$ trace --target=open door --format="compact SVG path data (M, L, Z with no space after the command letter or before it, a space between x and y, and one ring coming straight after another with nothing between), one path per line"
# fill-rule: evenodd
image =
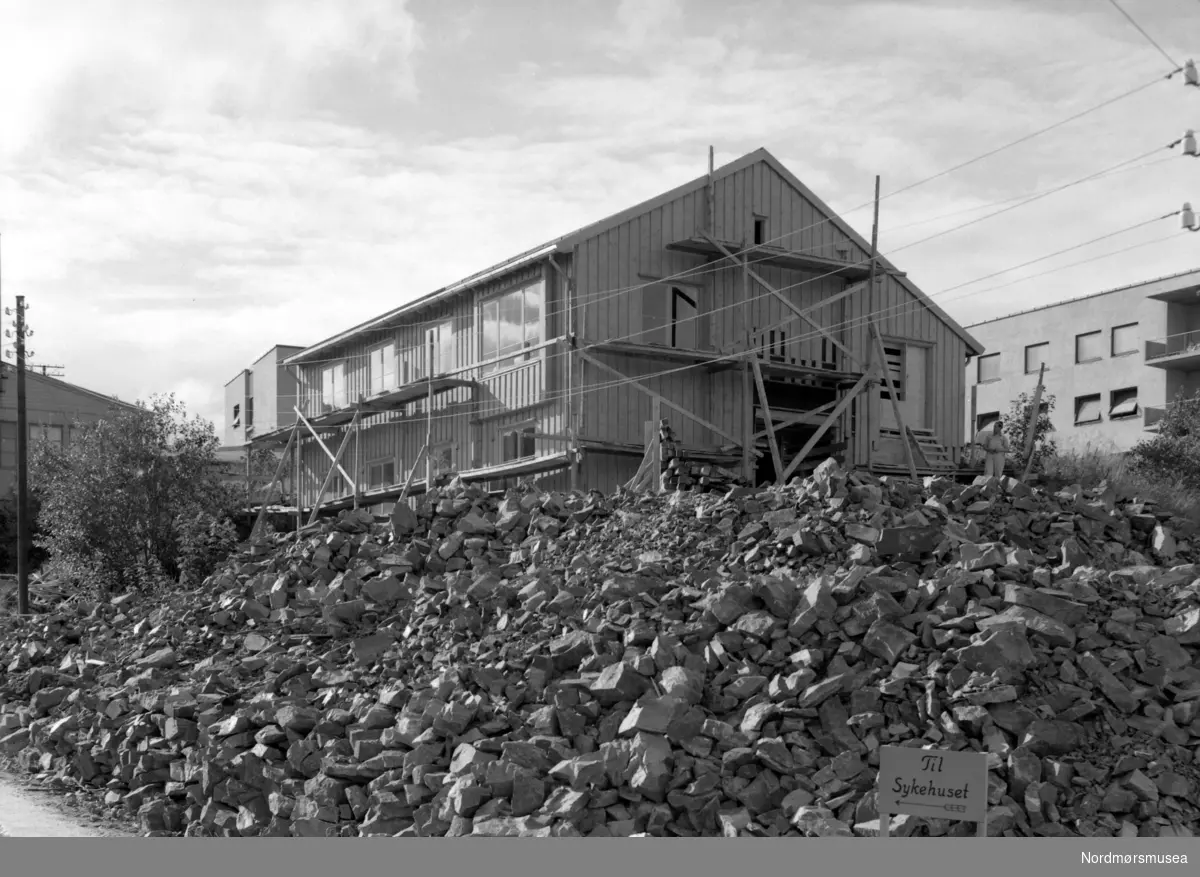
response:
M898 405L906 425L914 430L928 427L928 376L929 348L921 345L888 342L883 345L888 374L896 390ZM898 433L899 429L886 385L881 384L879 394L879 420L882 430Z

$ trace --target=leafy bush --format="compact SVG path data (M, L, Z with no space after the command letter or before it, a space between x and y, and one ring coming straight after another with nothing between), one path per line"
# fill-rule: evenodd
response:
M1012 403L1003 423L1002 430L1010 445L1010 452L1006 468L1017 475L1024 471L1025 463L1025 449L1033 407L1033 395L1022 392ZM1043 394L1041 401L1041 408L1034 425L1033 472L1042 472L1048 460L1057 454L1057 442L1052 436L1055 430L1050 415L1055 406L1055 395Z
M1133 471L1150 479L1178 484L1192 491L1200 491L1200 393L1189 398L1180 392L1168 408L1156 434L1138 443L1130 452L1130 465Z
M164 577L176 580L182 571L184 545L196 551L192 522L204 515L219 521L236 505L236 493L220 481L215 451L219 443L212 424L197 417L187 418L183 405L172 396L156 397L135 409L114 409L100 422L77 425L75 441L65 450L42 442L31 449L31 484L40 502L39 525L42 531L39 542L60 569L77 582L96 585L104 594L144 587Z
M1087 448L1081 451L1070 451L1048 459L1045 472L1045 480L1049 488L1055 489L1074 483L1091 489L1105 483L1120 495L1128 498L1153 502L1163 510L1200 522L1200 492L1183 485L1177 478L1159 478L1147 475L1133 464L1132 454L1123 454Z
M204 510L199 510L191 514L180 515L175 523L179 541L179 565L181 582L190 585L197 584L214 571L218 565L232 553L239 541L236 527L227 516L216 516Z
M14 493L0 499L0 573L17 573L18 541L17 501ZM47 558L47 552L36 544L39 534L37 526L38 504L36 496L31 494L29 498L29 504L31 520L31 536L34 541L30 548L29 569L37 569Z

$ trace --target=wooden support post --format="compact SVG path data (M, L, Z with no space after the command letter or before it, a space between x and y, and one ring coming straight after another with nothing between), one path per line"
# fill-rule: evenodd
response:
M298 437L298 426L293 428L283 454L272 479L265 490L259 512L252 527L251 539L256 538L266 517L267 500L271 491L281 476L287 462L287 451L292 448Z
M576 420L577 400L576 384L580 382L578 374L581 364L577 362L576 306L572 278L551 254L548 261L558 274L561 282L566 342L566 350L563 352L566 360L566 395L564 409L565 432L568 437L568 449L574 455L568 468L569 489L573 494L578 488L578 477L577 442L578 429Z
M432 395L432 383L434 360L434 352L427 338L426 343L427 373L426 418L425 463L425 489L428 494L432 489L432 457L430 450L432 443L433 430Z
M706 190L706 227L709 233L715 234L715 168L714 164L715 154L714 147L710 144L708 160L708 172Z
M643 392L653 399L657 399L663 407L673 410L736 445L741 445L742 439L730 434L711 422L702 418L654 391L639 381L628 376L591 355L581 351L580 355L583 360L593 365L597 368L620 379L625 383Z
M355 475L353 487L354 491L353 508L357 511L359 504L359 497L361 488L363 463L361 451L361 419L362 401L360 396L359 406L352 424L354 431L354 471Z
M653 400L651 408L651 462L650 466L651 492L658 495L663 492L662 488L663 464L661 433L662 408L660 400Z
M866 368L859 359L844 345L826 329L809 316L789 299L776 289L756 272L749 268L749 264L745 259L734 254L720 242L710 235L705 235L709 242L728 258L743 265L745 270L752 279L765 290L780 301L795 314L797 318L807 323L835 347L843 352L847 359L860 368Z
M302 435L300 431L300 424L297 420L294 430L296 437L296 443L292 450L294 467L294 499L296 506L296 540L299 541L303 518L302 485Z
M895 388L888 373L882 341L875 322L872 318L869 322L869 331L878 360L877 366L889 396L893 413L896 419L910 474L913 481L919 480L910 441L910 436L899 405Z
M1044 362L1040 365L1038 381L1032 404L1032 409L1027 429L1025 445L1023 452L1024 467L1021 477L1021 481L1027 481L1032 469L1036 435L1036 427L1040 414L1041 399L1044 387L1044 374L1045 366Z
M356 427L359 421L359 415L357 411L349 425L330 468L322 483L317 495L309 520L309 525L313 524L318 516L322 498L336 471L341 470L340 460L349 446L356 431ZM353 484L355 491L357 497L357 484Z
M748 265L743 263L741 282L742 304L742 345L744 356L741 366L742 402L741 408L742 430L742 464L743 476L752 486L756 480L756 443L753 437L754 431L754 406L751 379L751 357L757 355L757 351L752 351L751 338L751 310L749 298L749 286Z
M427 456L428 452L428 445L424 445L418 453L410 468L397 503L401 503L406 501L408 492L411 486L417 468L420 463L423 456ZM427 482L426 490L429 486Z
M771 410L767 398L760 366L756 356L751 361L753 368L760 407L762 407L777 485L781 483L779 480L783 471L783 466L775 433Z
M297 408L294 409L297 416L300 421L308 430L318 445L333 462L334 460L337 468L349 484L354 484L355 479L337 462L333 452L330 451L311 424Z
M867 289L866 312L868 316L877 313L874 304L876 297L876 279L878 236L878 221L880 182L880 176L876 174L874 191L872 235ZM863 421L859 424L865 431L865 441L867 452L867 466L869 471L875 463L875 437L874 424L876 412L876 398L874 391L868 392ZM875 363L874 345L869 359L879 370L881 374L886 373L886 361Z
M784 471L782 481L786 482L837 419L868 382L872 374L869 370L838 403L823 423L809 439Z

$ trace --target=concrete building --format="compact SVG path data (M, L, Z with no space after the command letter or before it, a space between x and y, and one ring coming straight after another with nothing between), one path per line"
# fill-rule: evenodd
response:
M1034 393L1041 364L1045 363L1045 393L1056 396L1052 418L1060 450L1127 451L1152 431L1180 390L1190 395L1200 389L1200 269L1194 270L1093 294L983 322L967 327L986 349L984 353L967 361L967 433L986 427L1008 412L1011 403L1021 392Z
M295 345L276 345L256 360L250 368L243 370L225 385L225 394L223 444L224 448L241 448L255 435L266 433L291 426L295 421L293 410L297 400L295 375L282 364L286 358L305 349Z
M102 419L115 409L134 409L134 405L54 377L26 370L26 409L30 441L46 440L61 447L68 447L74 440L76 423L92 423ZM15 489L17 474L17 403L16 368L4 362L0 367L0 378L3 382L0 394L0 495L7 495Z

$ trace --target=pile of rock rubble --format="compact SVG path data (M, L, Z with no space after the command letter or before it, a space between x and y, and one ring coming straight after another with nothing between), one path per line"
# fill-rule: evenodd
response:
M1042 493L1013 480L914 484L841 471L831 460L785 489L616 497L511 491L502 501L457 483L384 521L353 511L295 537L280 534L247 546L195 592L97 603L65 601L31 621L0 624L0 753L58 789L78 784L139 819L145 833L214 836L872 836L879 831L875 786L880 745L975 749L989 755L988 834L1011 836L1194 836L1200 826L1200 569L1193 564L1195 526L1108 490ZM888 828L895 835L950 836L974 833L967 823L895 815Z

